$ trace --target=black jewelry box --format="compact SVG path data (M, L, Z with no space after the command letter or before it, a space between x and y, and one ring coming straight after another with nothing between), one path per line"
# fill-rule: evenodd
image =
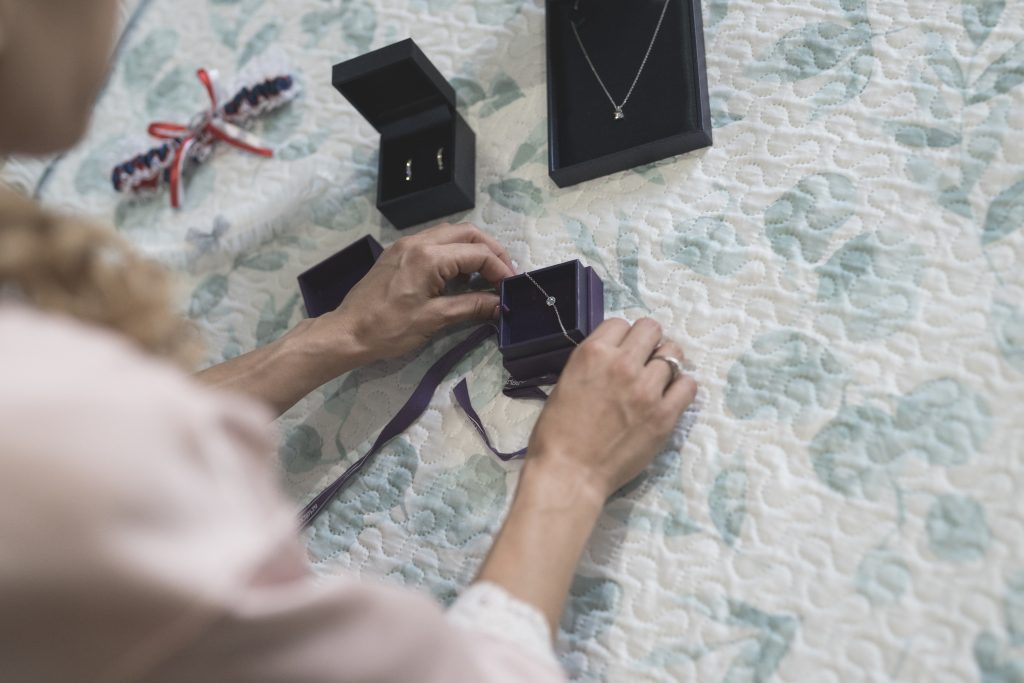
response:
M473 208L475 204L475 134L457 111L454 89L410 38L333 66L332 83L381 135L377 203L378 209L395 227L401 229Z
M367 235L299 275L298 282L308 316L314 318L336 309L349 292L370 270L383 251L383 247L371 235Z
M712 131L706 71L702 16L699 0L546 0L547 71L549 134L549 174L560 188L712 145ZM622 110L623 118L616 118L615 107L595 75L596 71L617 104L621 104L639 70L664 8L664 19L632 93ZM576 24L584 52L574 34L572 22Z
M524 274L505 279L500 284L499 349L503 357L503 364L515 380L524 381L559 374L576 346L567 337L579 344L604 320L603 282L593 270L574 260L531 272L534 283ZM540 288L556 300L550 306Z

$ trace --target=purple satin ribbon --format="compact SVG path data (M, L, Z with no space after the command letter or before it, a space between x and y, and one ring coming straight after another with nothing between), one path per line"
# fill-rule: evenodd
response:
M494 447L480 417L473 407L469 394L467 379L463 379L453 388L453 394L457 402L469 418L474 427L490 451L502 461L508 461L525 455L529 449L525 448L509 453L501 452ZM506 385L505 394L514 398L545 400L549 397L537 387L512 388Z
M452 348L430 367L408 400L398 412L385 426L369 450L302 509L300 517L301 528L306 528L325 510L329 502L346 487L358 472L392 439L406 430L423 414L440 384L457 364L496 333L498 329L492 325L485 325L476 329L464 340ZM504 462L526 454L525 448L513 453L503 453L495 450L479 416L473 407L469 396L467 383L464 378L455 388L453 392L458 403L465 412L490 450ZM504 394L512 398L523 399L546 400L548 396L538 386L554 383L558 379L554 374L522 382L511 380L505 385Z

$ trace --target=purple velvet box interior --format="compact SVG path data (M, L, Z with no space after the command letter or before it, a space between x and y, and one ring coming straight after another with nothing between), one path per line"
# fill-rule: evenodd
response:
M530 272L536 284L523 274L503 280L499 287L503 313L499 321L500 337L499 344L505 358L516 358L561 348L569 343L565 337L552 307L546 305L545 297L540 288L555 298L558 311L567 332L578 341L582 341L588 316L586 305L587 289L584 285L584 266L576 260Z
M370 270L384 249L372 236L368 235L309 269L298 276L299 286L309 317L318 317L337 308L348 293Z
M524 274L503 281L499 289L503 308L499 323L499 344L506 368L516 379L525 380L551 374L559 374L575 347L565 336L551 307L546 304L544 295ZM578 342L586 338L604 319L603 283L592 268L583 266L577 259L530 273L548 295L555 297L558 310L567 333Z

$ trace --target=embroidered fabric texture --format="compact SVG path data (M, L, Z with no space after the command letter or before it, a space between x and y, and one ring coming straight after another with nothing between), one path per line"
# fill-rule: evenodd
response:
M505 589L491 582L479 582L466 589L447 612L447 619L456 626L514 644L537 659L560 671L561 667L554 654L549 626L540 611L510 595Z

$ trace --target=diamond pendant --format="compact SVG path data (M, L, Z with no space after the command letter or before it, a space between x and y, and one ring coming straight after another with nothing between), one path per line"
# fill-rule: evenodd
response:
M556 303L556 298L554 297L549 296L546 300L545 302L547 306L551 307L555 305Z
M615 107L614 114L614 119L617 120L624 119L624 112L623 112L621 107Z

